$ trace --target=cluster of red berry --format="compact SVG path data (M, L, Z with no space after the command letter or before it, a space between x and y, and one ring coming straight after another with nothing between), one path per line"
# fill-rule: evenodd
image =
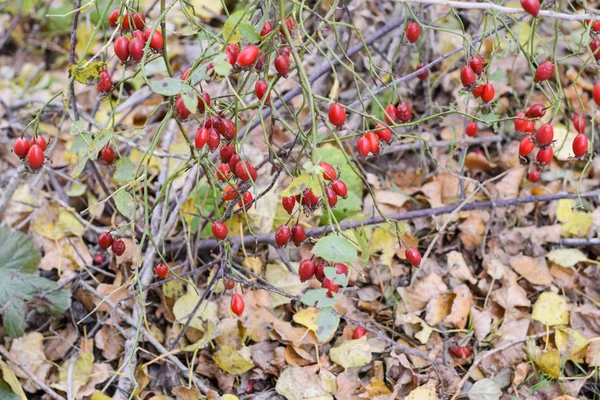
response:
M26 138L22 137L15 139L13 143L13 151L19 158L25 162L27 166L34 170L38 170L43 166L45 158L44 151L46 150L47 144L46 140L40 135L38 135L30 141Z
M483 74L484 68L484 60L477 55L469 60L468 65L464 65L461 70L460 77L464 89L471 92L474 98L480 98L485 103L489 103L494 99L495 93L494 86L488 82L484 83L480 82L478 85L477 79Z
M125 252L126 248L125 242L121 238L114 239L110 232L105 232L98 237L98 244L101 249L106 250L110 247L115 255L120 256Z
M341 263L336 263L332 265L322 260L316 262L312 259L305 259L300 264L298 273L302 282L308 281L314 277L321 283L323 288L327 289L327 297L333 297L333 293L338 293L340 286L336 281L339 276L344 275L346 281L348 275L348 265ZM325 275L325 267L332 267L336 269L337 276L332 279L327 278ZM338 283L345 285L345 281Z

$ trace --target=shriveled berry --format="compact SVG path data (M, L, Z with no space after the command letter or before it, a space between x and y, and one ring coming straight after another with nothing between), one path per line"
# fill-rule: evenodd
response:
M539 164L542 165L549 165L551 162L553 155L553 151L552 147L546 147L548 148L543 148L538 151L536 159Z
M260 34L261 38L262 38L268 35L272 32L273 28L272 23L269 21L267 21L263 26L260 32Z
M115 40L114 45L114 51L116 56L124 63L126 63L129 58L130 53L129 52L129 39L125 36L121 36Z
M241 295L236 293L232 298L231 303L231 308L232 312L239 316L241 316L244 310L245 306L244 301Z
M572 147L574 153L576 157L582 157L587 153L589 145L587 136L585 134L581 133L575 137L575 138L573 142Z
M346 184L341 180L335 180L332 184L331 186L335 193L339 196L345 199L348 197L348 192Z
M519 148L519 154L521 157L525 157L532 152L535 146L533 139L531 135L525 135L527 136L523 137L520 143Z
M538 182L540 180L541 176L541 175L540 171L536 169L533 169L529 171L528 176L528 180L534 183Z
M409 122L412 117L412 110L409 104L405 102L402 102L398 104L397 108L397 112L399 120L405 123Z
M341 263L337 263L333 265L336 269L336 273L339 275L344 275L348 276L348 271L349 273L348 266L345 264Z
M528 108L526 112L526 116L530 118L540 118L544 116L546 112L546 110L543 104L534 104Z
M304 228L301 224L296 224L292 226L291 233L292 242L297 246L301 246L299 245L304 241L306 237L306 233Z
M274 65L276 70L281 76L285 77L288 75L290 67L290 59L284 55L280 55L276 57L274 61Z
M217 222L214 222L211 228L212 233L215 238L219 240L223 240L227 237L228 231L228 227L227 229L226 225L219 221L215 221Z
M125 242L121 239L118 239L114 240L111 247L113 252L115 255L120 256L125 252L126 248Z
M109 164L113 163L115 159L115 153L112 147L108 145L104 147L103 147L100 153L101 157L103 161Z
M353 334L353 339L355 340L359 339L364 336L367 332L366 329L361 326L358 326L355 330Z
M323 170L323 177L325 180L329 180L331 181L336 179L337 177L337 172L334 167L330 164L326 162L320 162L319 164L320 166Z
M255 85L255 92L256 96L259 100L263 100L264 97L264 103L268 103L270 99L270 93L265 96L267 92L268 88L268 83L262 80L258 80Z
M32 144L27 154L26 159L28 164L32 169L36 170L42 167L45 159L43 150L38 144Z
M521 5L524 10L533 16L536 17L538 16L540 9L540 1L538 0L521 0Z
M553 127L549 124L545 124L538 128L535 137L536 142L540 146L547 146L551 144L554 138L554 134Z
M581 134L585 133L586 127L586 123L585 116L578 113L573 113L572 117L572 121L577 132Z
M344 109L341 105L337 103L333 103L330 107L328 112L328 116L331 123L336 126L340 126L344 125L345 121L346 121L347 115Z
M255 168L249 162L245 161L239 161L235 167L235 174L244 182L249 180L256 181L257 177L257 173Z
M156 276L162 279L166 278L168 274L169 271L167 265L160 263L162 264L158 264L155 268L155 272Z
M470 356L471 355L471 351L469 347L463 346L455 346L450 349L450 351L454 357L459 358L466 358Z
M277 55L279 55L284 56L289 58L291 55L291 51L289 47L288 46L284 46L277 49Z
M282 198L282 205L288 214L292 214L296 201L294 197L295 196L286 196Z
M483 71L484 64L482 59L478 56L475 56L469 60L469 65L475 74L480 75Z
M554 64L550 61L546 61L538 66L536 70L534 79L535 83L544 81L552 77L554 73Z
M211 102L211 99L209 94L205 92L202 92L198 98L198 104L197 108L199 113L204 113L207 107L209 107Z
M323 282L324 278L325 278L325 274L324 270L327 265L325 263L321 262L320 262L316 265L315 276L318 281Z
M13 145L13 150L17 156L21 159L25 158L26 157L29 150L30 150L31 144L29 140L23 137L21 137L14 140Z
M253 45L249 45L242 50L237 57L236 63L238 66L243 68L251 66L256 60L258 56L259 52L259 48Z
M484 103L488 103L493 100L495 94L495 90L493 85L491 83L487 83L483 85L483 89L481 95L481 99L482 99Z
M476 76L473 70L470 66L466 65L462 67L460 76L462 85L468 90L472 89L476 81Z
M416 42L419 38L421 32L420 27L416 22L412 22L407 25L406 30L406 36L408 40L412 43Z
M275 241L277 245L277 246L282 247L286 245L290 239L291 234L290 229L287 225L282 225L276 230L275 237Z
M97 84L97 88L99 92L104 93L108 93L111 91L113 83L111 78L110 75L106 69L102 70L99 75L100 76L100 80Z
M388 104L386 107L384 116L385 120L388 125L394 125L399 120L398 111L396 107L392 104Z
M113 241L113 237L111 233L109 232L105 232L98 237L98 243L99 247L105 250L106 250L112 245Z
M359 138L357 142L357 150L360 155L365 159L368 155L370 151L370 143L368 139L364 136L360 138Z
M392 139L392 134L391 130L387 128L383 125L379 123L378 123L375 128L374 132L379 138L387 143L390 143Z
M405 256L409 263L413 266L417 267L420 265L421 261L421 255L419 251L415 248L407 248L405 252Z
M316 266L314 262L311 260L306 259L308 260L303 260L300 264L298 272L301 282L304 282L311 279L315 274L316 270Z
M474 121L466 125L465 132L467 136L472 137L476 136L476 135L478 132L478 126L476 122Z
M429 75L429 71L428 69L424 69L423 71L418 74L417 75L418 79L422 80L422 81L427 79ZM420 63L416 66L415 70L417 71L422 69L426 66L424 65L426 64Z
M339 285L335 284L334 280L331 280L327 278L324 278L322 284L323 288L327 289L328 291L326 295L326 296L331 298L333 297L333 293L337 293L339 290Z
M327 198L328 204L330 208L334 208L337 204L338 199L337 195L333 189L329 186L325 187L325 197Z

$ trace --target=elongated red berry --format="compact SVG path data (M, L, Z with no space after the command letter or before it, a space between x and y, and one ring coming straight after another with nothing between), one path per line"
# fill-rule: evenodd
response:
M421 255L419 251L415 248L408 248L405 252L405 256L409 263L413 266L417 267L420 265L421 261Z
M471 351L469 347L463 346L456 346L451 348L450 347L450 351L454 357L459 358L466 358L470 356L471 355Z
M199 150L200 150L205 146L208 141L209 137L209 132L207 131L209 130L204 127L199 127L195 137L195 147Z
M280 55L276 57L274 61L274 65L276 70L281 76L285 77L288 75L290 67L290 59L284 55Z
M336 126L340 126L344 125L345 121L346 121L347 115L344 109L341 105L337 103L333 103L330 107L328 112L328 116L331 123Z
M572 147L574 153L576 157L582 157L587 153L589 145L587 136L585 134L581 133L575 137L575 138L573 142Z
M179 95L177 98L175 108L175 113L181 120L185 120L189 117L191 113L190 111L185 105L182 97Z
M536 161L541 165L548 165L551 163L553 155L553 151L552 147L547 147L539 150L536 157Z
M384 116L385 120L388 125L394 125L399 120L398 111L396 107L392 104L388 104L386 107Z
M105 250L106 250L112 245L113 241L113 237L111 233L107 232L101 234L98 238L98 243L99 247Z
M161 52L163 48L164 40L164 39L160 30L156 29L150 38L150 33L152 32L151 28L148 28L145 32L145 41L150 40L150 48L155 51L157 52Z
M360 155L365 159L368 155L370 151L370 143L368 139L364 136L360 138L359 138L357 142L357 150Z
M355 340L359 339L364 336L367 332L366 329L361 326L358 326L355 330L353 334L353 339Z
M416 75L421 81L426 80L429 74L429 70L428 69L424 69L423 71ZM416 66L415 70L417 71L422 69L426 66L424 65L426 64L420 63Z
M538 0L521 0L521 5L524 10L533 16L536 17L538 16L540 9L540 1Z
M251 66L256 60L258 56L259 52L259 47L252 45L250 45L241 50L241 51L237 57L236 64L243 68Z
M369 149L371 153L375 155L379 154L380 144L380 140L378 136L372 132L366 132L365 136L369 142Z
M219 147L220 143L220 136L218 132L213 128L209 128L208 131L209 136L208 141L207 143L210 150L213 151L217 149Z
M466 135L470 137L474 137L478 132L478 127L477 122L474 121L467 124L465 131Z
M419 38L421 30L420 31L420 27L416 22L412 22L407 25L406 30L406 36L408 40L412 43L416 42Z
M239 316L241 316L243 313L245 306L244 301L241 295L236 293L232 298L231 303L231 308L232 312Z
M535 73L534 81L537 83L537 82L541 82L551 78L553 76L554 72L554 64L550 61L546 61L538 66Z
M120 9L114 9L109 15L108 19L109 25L111 28L115 28L118 24L118 20L120 15L119 10Z
M315 274L316 270L316 266L314 262L311 260L306 259L301 262L299 268L298 273L300 277L301 282L304 282L311 279Z
M474 87L472 91L472 94L474 98L479 98L481 95L483 91L484 85L478 85Z
M45 159L44 152L40 146L36 144L32 144L27 154L26 159L28 164L32 169L36 170L42 167L44 163Z
M543 104L534 104L528 108L526 112L526 116L530 118L540 118L544 116L546 112L546 110Z
M578 133L585 133L586 127L586 123L585 116L578 113L573 113L572 117L572 121L574 126Z
M600 106L600 82L598 82L594 84L592 94L593 94L593 98L597 106Z
M123 30L127 31L133 28L139 30L143 30L145 26L145 15L142 13L134 12L129 13L125 13L122 25Z
M483 61L479 56L475 56L469 60L469 65L475 74L480 75L483 71L484 65Z
M549 124L545 124L538 128L535 137L536 142L540 146L547 146L551 144L554 138L554 134L553 127Z
M99 92L104 93L108 93L111 91L113 83L111 78L110 75L106 69L102 70L99 75L100 76L100 80L97 84L97 88Z
M32 140L31 144L34 145L34 144L39 146L43 152L44 151L45 151L47 147L47 142L43 136L39 135L36 135Z
M491 83L487 83L483 85L483 89L481 95L481 99L482 99L484 103L488 103L493 100L495 94L495 90L493 85Z
M121 239L117 239L113 241L111 248L114 254L118 256L120 256L125 252L126 248L125 242Z
M516 132L525 132L525 128L528 120L524 119L527 116L523 113L519 113L515 116L519 118L514 119L514 128Z
M337 204L338 200L337 195L333 189L329 186L325 186L325 196L328 202L328 204L330 208L334 208Z
M222 162L227 163L231 158L235 152L235 150L234 146L230 143L224 143L221 147L219 153Z
M296 224L292 226L291 233L292 242L297 246L301 246L299 245L304 241L306 237L306 233L304 228L301 224Z
M596 61L600 61L600 39L598 38L594 38L590 40L589 45L590 48L593 54Z
M125 36L121 36L115 40L114 47L113 46L114 50L116 56L124 63L126 63L129 58L129 39Z
M100 153L100 155L103 161L109 164L113 163L115 159L115 153L113 149L110 145L106 145L108 146L103 147Z
M235 171L236 176L245 182L249 180L256 181L257 177L257 173L255 168L249 162L245 161L241 161L236 164Z
M277 246L282 247L286 245L290 239L291 233L289 227L286 225L282 225L276 230L275 237L275 241L277 245Z
M269 21L267 21L263 26L260 32L261 39L262 38L263 38L271 33L273 29L272 23Z
M220 164L217 168L217 173L216 171L217 178L221 181L227 181L231 175L231 172L228 164Z
M242 196L242 197L238 202L238 206L241 208L245 208L246 212L247 211L251 208L254 203L251 201L253 201L253 197L251 192L245 192Z
M14 140L13 145L13 150L17 156L21 159L25 158L31 146L31 142L27 139L23 137L21 137Z
M346 184L341 180L336 180L331 184L332 188L337 195L345 199L348 197L348 192Z
M535 147L535 145L533 139L531 135L525 135L527 136L523 137L520 143L519 148L519 154L521 157L525 157L532 152Z
M390 143L392 139L392 134L391 130L387 128L382 124L378 123L375 128L374 132L379 138L387 143Z
M219 240L223 240L227 237L228 231L228 227L227 229L226 225L219 221L215 221L217 222L214 222L211 228L212 233L215 238Z
M270 93L266 95L266 99L265 96L266 92L267 94L268 87L268 83L262 80L258 80L255 85L255 92L257 99L262 100L263 100L264 97L264 103L268 103L270 99Z
M224 118L222 118L220 122L219 129L219 131L223 137L227 140L231 140L235 138L236 133L236 127L234 122L228 119Z
M233 154L235 155L232 155L228 162L230 169L233 173L236 173L236 167L240 160L240 158L238 154Z
M323 170L323 177L325 180L329 180L331 181L336 179L337 177L337 172L334 167L330 164L326 162L320 162L319 164L320 166Z
M412 117L412 110L409 104L405 102L402 102L398 104L397 108L398 118L401 122L405 123L409 122Z
M473 70L470 66L466 65L462 67L460 76L462 85L467 89L470 90L474 85L476 81L476 76Z
M296 201L294 197L295 196L286 196L282 198L282 205L288 214L292 214Z
M141 61L143 57L145 44L144 44L143 40L136 37L134 37L129 43L129 53L131 57L135 60L139 62Z
M534 183L538 182L540 180L541 176L541 175L540 171L536 169L533 169L529 171L528 176L528 180Z
M162 279L166 278L168 274L169 271L167 265L161 263L161 264L156 265L155 270L155 272L156 276Z
M234 199L237 195L238 186L236 185L233 186L229 185L225 187L225 188L222 195L222 200L227 201Z

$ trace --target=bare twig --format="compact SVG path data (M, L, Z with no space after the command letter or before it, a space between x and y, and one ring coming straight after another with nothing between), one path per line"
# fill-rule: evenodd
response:
M5 189L3 190L2 197L0 200L0 220L2 220L2 217L7 208L10 201L19 184L20 180L24 177L26 173L23 164L17 168L16 173L14 173Z

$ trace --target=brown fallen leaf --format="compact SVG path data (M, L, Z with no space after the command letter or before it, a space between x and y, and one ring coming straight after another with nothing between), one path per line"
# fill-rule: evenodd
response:
M553 279L544 257L535 258L526 256L517 256L510 259L510 266L520 275L533 284L538 285L549 285Z

